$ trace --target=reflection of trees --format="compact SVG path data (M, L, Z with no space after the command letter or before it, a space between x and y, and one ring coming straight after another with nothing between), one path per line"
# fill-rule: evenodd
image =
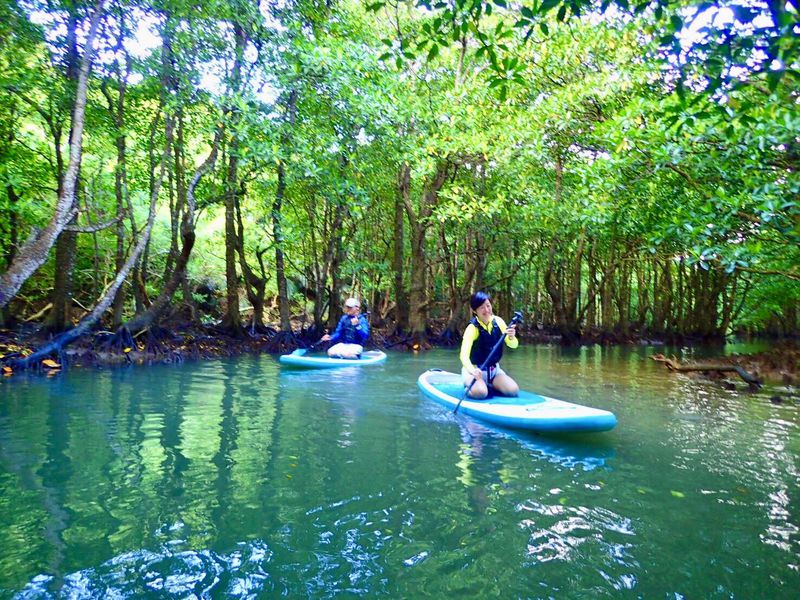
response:
M60 534L68 527L69 516L63 507L64 489L58 482L70 469L70 461L64 450L68 447L67 414L59 394L52 393L45 396L29 393L25 399L25 405L29 412L25 416L15 413L9 414L8 409L15 405L11 401L0 403L0 458L4 471L17 477L14 484L4 484L4 489L17 488L16 499L18 506L28 507L25 511L28 517L23 524L16 520L3 525L0 540L0 567L7 558L20 554L20 542L24 540L27 552L26 563L37 564L44 562L52 573L59 573L65 557L65 545ZM25 434L37 430L41 440L46 440L44 448L32 446ZM19 569L19 564L11 558L12 563L0 569L8 575ZM31 530L43 531L43 540L31 539ZM32 496L40 506L41 512L30 510ZM13 509L3 516L23 516ZM38 404L47 404L47 410ZM43 388L33 387L37 391Z
M184 473L190 464L181 449L182 443L181 433L184 425L186 405L190 402L193 379L196 374L195 370L177 369L171 375L170 379L177 379L175 398L174 402L164 402L164 425L161 431L160 441L163 449L164 457L160 467L161 482L158 487L159 495L164 503L174 502L180 500L184 491ZM175 514L175 506L164 506L164 514Z
M258 523L265 517L262 505L263 488L275 486L264 478L265 466L272 460L279 417L278 404L277 367L266 359L249 359L237 360L237 374L230 382L242 391L237 393L234 416L243 424L238 429L236 445L230 452L229 470L230 486L227 505L237 507L229 512L229 517L239 521L230 523L235 533L243 536L252 531L253 523ZM274 367L270 373L268 365Z
M69 419L67 408L59 394L50 394L48 398L49 409L47 415L48 433L44 461L36 474L41 478L42 501L47 515L44 530L44 538L50 546L51 551L48 566L51 573L60 575L65 557L65 547L62 536L69 524L69 516L64 508L66 492L63 482L68 481L72 474L71 462L67 452L70 440Z
M236 381L241 379L241 374L237 372L238 364L227 360L223 365L223 392L220 405L221 417L219 432L219 447L211 462L216 468L216 477L214 481L215 505L210 507L211 517L218 533L227 533L231 530L226 522L226 516L237 513L235 509L231 510L234 505L230 486L233 470L236 465L233 456L238 448L239 428L236 401L240 399L237 387Z

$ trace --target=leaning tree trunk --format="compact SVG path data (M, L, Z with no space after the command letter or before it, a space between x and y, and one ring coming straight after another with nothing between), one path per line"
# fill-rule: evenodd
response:
M131 254L109 287L90 313L83 318L75 327L53 338L50 342L27 357L23 359L11 361L7 364L13 368L25 369L56 353L60 352L67 345L86 334L92 329L112 303L115 296L143 251L150 237L155 216L157 199L169 159L172 136L172 120L167 116L165 127L167 138L159 177L151 192L150 205L147 224Z
M206 159L195 172L187 188L186 195L186 210L181 225L182 247L177 259L175 267L159 296L150 306L147 310L137 315L123 326L133 334L143 330L152 325L163 313L170 304L175 292L180 285L185 282L186 269L195 240L195 223L194 219L196 207L195 190L204 175L214 168L223 131L222 125L216 132L210 153Z
M85 46L86 50L81 60L72 121L73 128L70 140L70 157L63 184L53 216L47 226L22 247L7 271L0 276L0 308L6 306L24 283L47 259L49 252L59 235L75 215L74 202L79 167L81 160L83 134L87 96L88 78L93 52L93 47L99 24L104 11L105 0L98 0L91 22Z

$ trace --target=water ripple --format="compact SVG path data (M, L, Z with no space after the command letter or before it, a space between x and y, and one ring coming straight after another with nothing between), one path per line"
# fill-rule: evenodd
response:
M260 541L241 543L230 554L219 554L209 550L173 552L169 543L159 552L139 550L116 556L101 565L64 576L60 581L50 575L37 575L14 597L24 600L64 597L73 599L94 598L138 598L148 594L166 598L201 598L220 597L249 599L271 590L270 577L265 569L273 554L266 544Z
M631 520L603 507L568 506L547 504L531 501L517 505L517 511L521 513L533 513L535 516L524 518L519 524L519 528L531 531L526 550L527 558L535 563L544 563L557 560L569 562L582 544L592 542L604 549L604 554L616 564L631 567L635 566L636 562L626 557L626 550L632 546L629 542L614 541L613 537L618 535L631 536L635 535Z

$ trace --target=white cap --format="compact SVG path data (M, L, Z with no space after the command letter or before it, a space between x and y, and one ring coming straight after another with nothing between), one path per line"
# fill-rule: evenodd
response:
M360 303L359 303L358 299L354 298L355 297L350 297L345 301L344 306L348 308L357 307L358 307Z

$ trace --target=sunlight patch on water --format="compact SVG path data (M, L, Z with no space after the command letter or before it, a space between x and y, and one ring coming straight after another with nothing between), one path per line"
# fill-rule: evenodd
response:
M610 539L617 535L635 536L631 520L602 507L592 508L576 506L553 505L535 502L518 505L518 512L533 513L539 517L525 518L519 524L519 528L531 531L526 548L527 558L537 563L546 563L552 561L570 561L580 546L586 542L591 542L604 548L606 553L615 563L626 565L626 549L630 547L629 543L616 542ZM618 580L616 589L627 589L628 580Z

